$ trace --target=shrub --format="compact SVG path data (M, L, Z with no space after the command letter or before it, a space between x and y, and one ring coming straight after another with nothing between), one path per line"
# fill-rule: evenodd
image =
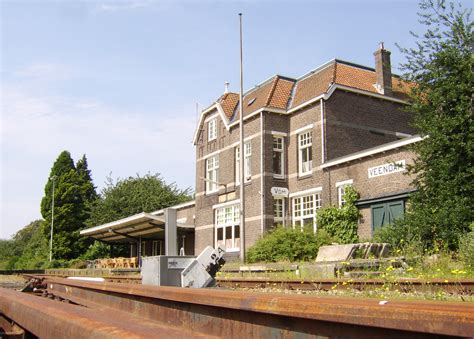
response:
M471 231L464 236L464 237L460 239L459 246L459 253L461 258L464 262L467 265L472 269L470 270L474 270L474 223L473 221L470 225Z
M355 206L355 202L358 198L358 193L350 186L345 188L344 199L346 202L342 207L330 206L320 209L317 214L317 222L318 228L326 231L330 236L335 237L342 243L353 243L358 241L357 228L358 230L358 222L360 215L358 208Z
M267 262L288 261L292 262L297 261L309 261L316 257L319 247L323 245L330 244L334 239L328 235L326 231L320 230L315 235L311 227L306 227L303 231L291 228L285 228L280 226L266 234L260 239L247 251L247 261L251 263L261 261Z

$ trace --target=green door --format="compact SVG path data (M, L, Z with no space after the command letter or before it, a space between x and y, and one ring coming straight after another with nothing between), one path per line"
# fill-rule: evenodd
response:
M387 203L387 206L389 214L389 224L393 224L395 220L400 218L403 217L404 211L404 203L401 199L400 201L391 202Z
M386 203L376 204L371 206L372 225L372 229L375 230L380 227L387 225L393 224L396 219L403 217L404 211L404 200L398 200L396 201L391 201Z

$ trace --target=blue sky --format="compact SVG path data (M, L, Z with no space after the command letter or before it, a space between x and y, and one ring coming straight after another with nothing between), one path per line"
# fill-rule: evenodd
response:
M75 160L86 153L95 184L101 190L107 176L111 174L113 178L160 172L167 182L175 182L181 188L194 187L195 177L194 150L192 139L196 121L196 102L202 110L223 92L225 81L229 81L231 91L239 91L238 12L244 12L244 88L248 89L276 73L296 78L334 57L373 67L373 53L381 40L392 53L392 65L397 66L403 59L394 44L414 45L409 30L422 31L416 17L417 1L405 1L186 1L9 1L1 0L1 47L1 217L0 238L7 238L31 221L40 218L39 206L52 164L62 150L69 150Z

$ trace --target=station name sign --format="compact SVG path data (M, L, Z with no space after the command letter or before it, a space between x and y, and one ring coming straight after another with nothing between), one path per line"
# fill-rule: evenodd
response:
M398 161L374 167L369 168L368 171L368 178L371 178L390 174L404 171L406 168L406 164L405 160L400 160Z
M272 196L288 196L289 192L290 191L286 188L282 187L273 187L272 186L271 191Z

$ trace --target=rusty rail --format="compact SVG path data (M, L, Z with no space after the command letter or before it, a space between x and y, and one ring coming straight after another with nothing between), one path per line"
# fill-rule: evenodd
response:
M136 323L156 321L163 325L187 329L196 334L201 333L229 338L236 337L281 337L308 336L371 337L428 337L437 336L470 337L474 332L474 304L466 303L415 301L390 301L384 304L375 299L333 298L308 296L273 294L260 294L248 292L207 289L200 290L165 287L144 286L136 284L83 282L57 278L46 278L47 291L58 298L65 298L86 307L82 308L104 316L103 321L109 321L115 314L108 310L119 310L134 318ZM80 306L64 305L77 308Z
M183 337L188 338L209 337L206 335L192 332L183 328L179 328L171 325L139 318L135 315L126 313L115 309L104 307L87 307L65 303L7 289L0 289L0 313L14 321L16 326L20 326L37 337L52 338L173 338Z
M474 279L460 279L456 280L436 279L398 279L391 281L385 281L378 279L319 279L313 280L291 279L253 278L247 278L231 277L227 278L221 277L217 279L219 286L231 288L246 288L255 289L268 288L298 290L313 290L350 289L363 290L383 287L404 292L435 290L440 290L457 294L465 294L470 295L474 293Z

